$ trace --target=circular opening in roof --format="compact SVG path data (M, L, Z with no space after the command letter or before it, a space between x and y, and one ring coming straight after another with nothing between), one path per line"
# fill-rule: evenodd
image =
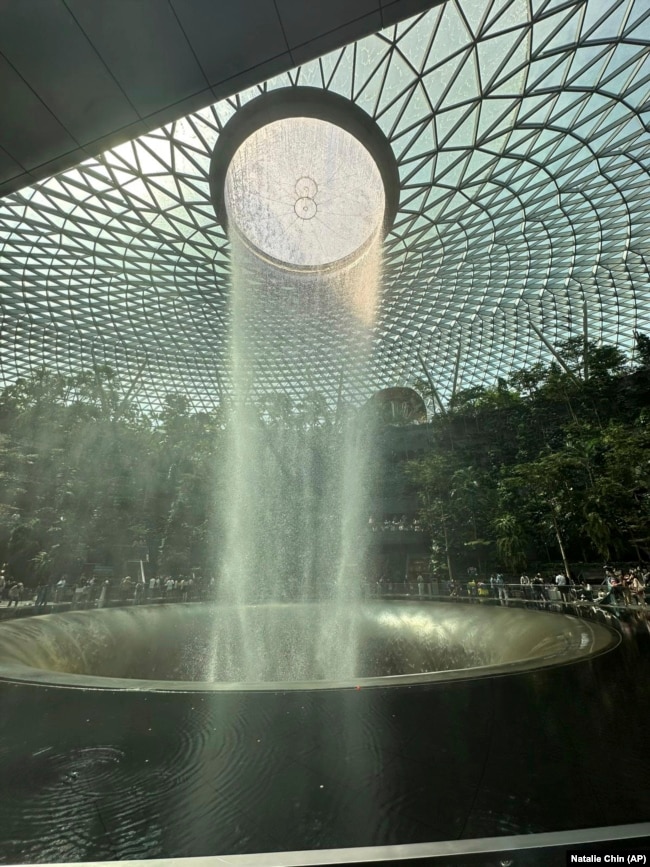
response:
M375 160L359 140L342 128L325 120L308 117L288 117L267 124L253 132L237 149L226 171L224 199L230 233L234 230L247 245L263 257L285 267L310 270L329 268L358 257L381 231L384 221L386 198L381 174Z
M317 88L296 86L265 92L238 109L221 130L212 154L210 170L210 191L217 218L232 238L238 238L261 259L291 270L320 271L339 267L360 256L372 240L389 232L399 208L400 184L397 162L389 141L374 120L358 106L341 95Z

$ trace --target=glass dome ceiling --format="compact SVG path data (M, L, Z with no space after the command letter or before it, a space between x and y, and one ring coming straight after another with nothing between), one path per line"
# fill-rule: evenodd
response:
M444 397L455 389L488 382L549 355L555 344L588 328L589 337L631 348L634 329L650 331L650 208L648 201L650 82L650 7L643 0L450 0L430 11L229 98L53 178L0 200L1 370L6 382L42 364L65 373L93 363L110 363L126 380L138 377L141 398L155 403L166 391L185 391L197 405L212 406L227 385L229 241L214 216L208 178L211 153L228 118L261 92L286 87L312 86L346 96L371 116L388 138L398 163L401 185L399 210L384 245L384 273L373 382L345 384L357 396L385 386L408 385L421 376L422 357ZM324 353L308 375L314 389L327 391L331 366L342 362ZM298 392L301 384L285 379L279 362L268 373L268 388Z

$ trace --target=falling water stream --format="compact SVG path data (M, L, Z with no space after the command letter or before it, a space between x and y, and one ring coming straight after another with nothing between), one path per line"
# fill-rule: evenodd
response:
M218 600L226 613L215 625L213 679L237 681L339 680L355 677L358 655L355 622L365 566L368 516L367 498L372 466L370 421L342 407L346 380L366 380L371 350L370 329L379 270L379 241L366 251L363 261L339 274L277 276L269 267L261 278L247 250L233 238L233 283L231 353L234 400L226 453L225 543L219 558ZM322 407L305 371L318 365L314 353L328 350L340 361L329 385L340 392L337 406ZM268 368L279 359L284 361L283 379L287 377L296 391L290 403L284 391L268 390L275 373ZM309 613L291 603L315 602Z
M263 126L247 139L233 157L224 183L231 245L231 331L230 338L232 401L220 511L225 512L222 548L214 554L218 570L218 599L224 612L215 625L213 679L252 682L353 678L358 656L355 621L366 561L369 477L373 466L370 421L351 406L370 380L371 342L378 295L385 196L378 167L360 142L340 127L312 118L289 118ZM314 602L306 617L304 602Z

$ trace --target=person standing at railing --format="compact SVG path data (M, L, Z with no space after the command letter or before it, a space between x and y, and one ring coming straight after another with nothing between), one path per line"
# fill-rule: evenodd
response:
M8 607L12 607L12 603L17 608L22 597L24 586L22 582L15 582L10 588L8 592Z
M564 573L558 572L555 578L555 582L561 594L563 602L567 602L569 596L571 591L568 578Z
M613 586L615 582L615 576L610 570L606 568L605 573L605 577L601 585L605 587L606 591L600 591L598 595L597 602L602 605L606 605L613 604L614 599L613 590Z
M532 586L535 598L540 601L545 601L547 598L546 591L543 579L541 573L537 573L532 580Z
M122 601L127 601L131 596L132 591L134 586L133 579L127 575L122 579L121 586L121 595Z
M102 584L101 590L97 602L97 608L101 609L106 605L109 587L110 587L110 582L106 579Z
M630 596L636 600L637 605L645 606L645 586L643 582L639 571L638 570L633 573L633 575L629 586Z
M67 583L64 575L58 581L55 586L55 595L54 602L59 603L64 601L65 592Z
M133 604L136 605L142 604L145 599L145 590L146 586L144 582L140 578L136 582L134 590Z
M450 597L456 597L458 594L457 586L455 580L451 577L447 582L447 595Z
M44 581L38 585L34 605L35 611L42 611L46 608L49 596L50 586L47 581Z
M498 573L495 580L495 584L498 592L499 604L507 606L508 604L508 593L506 585L502 574Z
M523 573L520 578L520 586L521 586L524 599L529 600L532 598L531 587L531 582L529 578L526 573Z

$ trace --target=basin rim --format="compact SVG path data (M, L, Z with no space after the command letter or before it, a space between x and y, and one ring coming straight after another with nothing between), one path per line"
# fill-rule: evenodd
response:
M542 611L527 612L534 615L567 620L590 632L594 639L596 650L554 652L546 655L524 657L519 660L462 668L406 674L385 675L347 680L270 681L266 682L221 682L127 678L71 673L33 667L24 663L0 660L0 682L50 688L95 691L150 693L273 693L360 690L403 687L410 688L435 684L479 680L489 677L504 677L585 662L616 649L622 640L620 634L604 624L591 622L577 616L563 613ZM467 610L466 604L445 603L443 607ZM422 604L414 600L400 600L401 604L417 606ZM73 613L92 615L94 610ZM56 613L43 617L58 617Z

